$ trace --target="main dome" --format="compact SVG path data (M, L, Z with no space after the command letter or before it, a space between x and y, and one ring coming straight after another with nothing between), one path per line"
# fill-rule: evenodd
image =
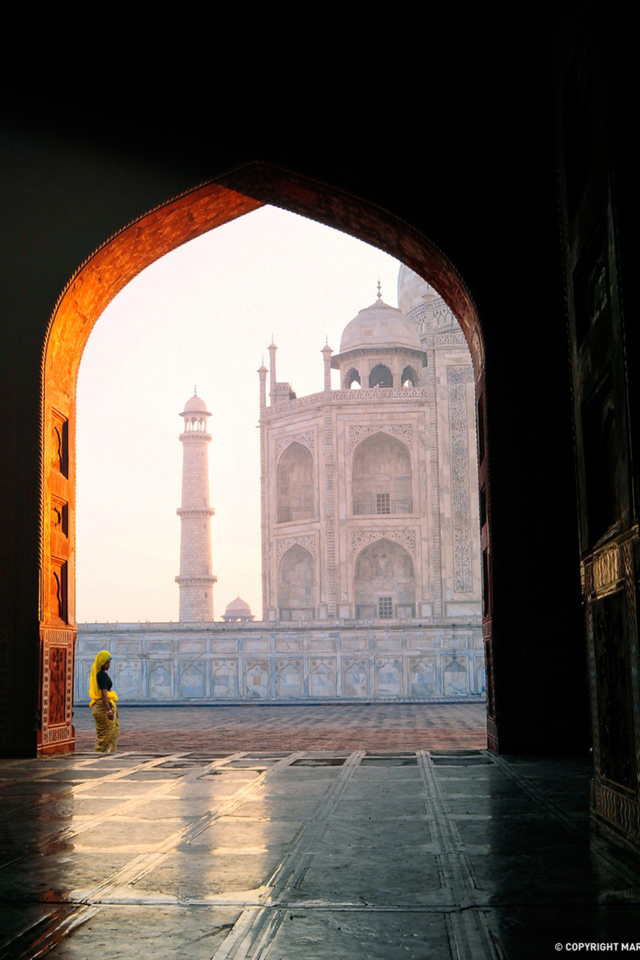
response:
M420 351L422 347L416 327L401 311L390 306L379 299L370 306L361 310L355 318L348 323L343 332L340 345L340 353L362 348L403 347Z
M397 287L399 308L406 314L408 314L417 307L424 307L425 300L425 296L430 293L434 296L438 296L428 283L406 265L402 264L399 273Z

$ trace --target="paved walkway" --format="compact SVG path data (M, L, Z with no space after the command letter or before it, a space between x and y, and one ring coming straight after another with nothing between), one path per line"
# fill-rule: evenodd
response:
M121 734L118 749L155 752L214 749L224 751L247 750L400 750L474 748L486 748L486 711L483 703L423 704L333 704L318 705L274 705L130 707L120 705ZM75 721L78 751L94 751L96 729L88 706L75 706Z
M226 753L168 752L163 756L128 753L0 762L0 959L27 960L48 955L54 960L302 960L539 960L577 951L577 943L613 943L640 948L640 874L588 830L588 763L497 757L481 750L368 752L361 750L290 752L282 740L280 750Z

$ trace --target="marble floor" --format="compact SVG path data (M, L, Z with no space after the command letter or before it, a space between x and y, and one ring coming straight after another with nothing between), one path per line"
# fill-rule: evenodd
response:
M538 760L497 756L472 746L455 750L286 750L281 750L122 752L110 757L85 753L43 760L0 761L0 959L93 960L98 957L143 960L397 960L526 960L577 951L577 944L616 943L640 950L640 867L588 830L589 764L581 760Z

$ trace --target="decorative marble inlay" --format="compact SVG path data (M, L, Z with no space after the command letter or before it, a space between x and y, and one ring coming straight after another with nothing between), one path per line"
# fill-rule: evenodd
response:
M449 396L449 417L451 464L451 482L454 564L454 591L467 593L473 591L470 483L467 408L467 384L474 380L471 366L450 366L447 370L447 377Z
M368 531L356 530L351 531L351 542L352 552L359 552L363 547L372 542L379 539L387 539L398 542L407 548L415 557L416 545L416 539L415 530L370 530Z
M314 456L315 450L315 436L314 431L308 431L300 434L282 437L278 437L275 444L276 458L276 462L282 454L293 442L297 442L307 447Z
M308 550L316 561L317 559L317 538L315 534L313 535L306 535L284 538L276 541L276 557L278 563L286 551L295 544L299 544Z
M441 560L442 552L440 514L440 492L438 444L438 417L437 413L434 354L431 350L429 356L429 362L426 369L426 380L429 396L432 401L428 411L429 477L431 508L431 528L432 582L433 610L436 617L442 616L443 609L442 594L442 571Z
M336 401L357 403L363 400L380 400L386 402L392 400L420 399L424 401L428 400L428 392L423 388L373 388L358 390L337 390L325 391L292 400L280 402L272 407L268 407L261 411L261 415L265 420L281 416L284 411L296 410L308 406L322 406Z
M349 430L349 450L352 451L357 444L364 439L378 432L386 432L396 437L404 442L411 448L413 445L413 429L411 424L394 424L380 425L350 425Z
M433 320L436 334L449 333L459 333L460 329L459 325L449 307L441 297L436 297L433 304Z

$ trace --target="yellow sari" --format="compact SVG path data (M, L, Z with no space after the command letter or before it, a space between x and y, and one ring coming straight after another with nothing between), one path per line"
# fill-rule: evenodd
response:
M115 752L119 733L119 719L115 702L119 698L113 689L106 692L110 707L113 713L113 719L109 719L107 710L97 680L97 674L111 658L109 651L104 650L99 652L94 661L91 672L89 690L91 699L90 704L96 726L96 740L95 751L102 753Z

